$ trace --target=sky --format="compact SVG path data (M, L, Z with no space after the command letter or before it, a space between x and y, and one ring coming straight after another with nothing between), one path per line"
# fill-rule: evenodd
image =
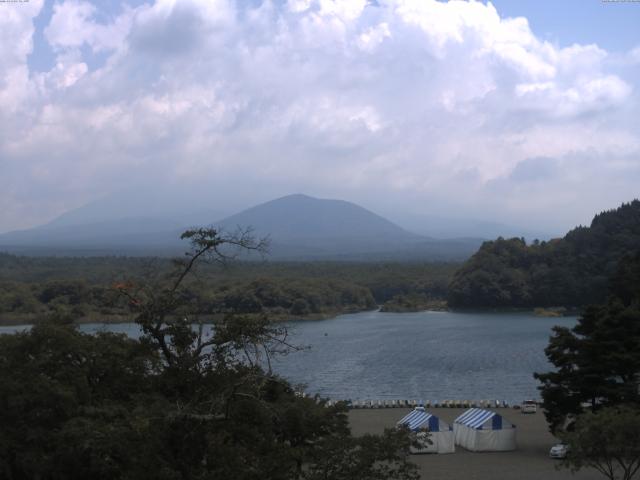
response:
M575 225L588 223L593 214L640 196L640 2L595 0L497 0L493 2L416 0L179 0L90 2L81 0L0 2L0 232L40 225L85 204L119 197L123 217L139 213L139 205L178 205L184 209L229 212L293 192L352 201L393 219L432 215L491 220L559 233Z

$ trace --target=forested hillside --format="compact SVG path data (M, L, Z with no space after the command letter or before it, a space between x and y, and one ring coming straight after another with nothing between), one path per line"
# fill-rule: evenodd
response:
M448 293L448 304L453 307L517 307L582 306L587 304L604 302L608 294L607 280L613 274L624 255L632 254L640 250L640 201L635 200L614 210L603 212L595 216L589 227L580 226L570 231L564 238L543 242L535 241L528 246L522 238L498 239L484 244L455 274Z
M234 262L224 268L214 265L203 265L194 279L187 284L188 293L202 315L214 315L231 310L242 313L267 314L273 320L293 318L315 318L371 309L399 296L416 295L423 300L419 307L424 308L424 300L443 300L457 264L423 263L271 262ZM80 321L122 321L127 311L126 301L115 292L114 285L126 283L141 284L161 279L171 271L172 263L166 258L115 257L67 258L22 257L0 253L0 324L31 323L50 316L64 316Z

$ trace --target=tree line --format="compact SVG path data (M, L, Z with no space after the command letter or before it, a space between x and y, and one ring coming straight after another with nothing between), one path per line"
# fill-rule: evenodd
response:
M545 242L535 241L530 244L519 238L505 239L501 238L484 244L455 274L448 290L448 302L450 306L463 308L478 307L521 307L525 308L558 306L581 307L591 303L600 303L606 300L609 290L608 280L614 273L621 258L636 251L640 243L640 201L635 200L616 209L597 214L589 227L580 226L570 231L565 237Z
M226 265L203 265L196 277L188 279L185 286L191 301L199 305L201 315L218 315L230 310L250 314L268 313L271 319L314 318L373 309L387 302L393 307L399 297L421 298L420 308L428 301L445 299L447 286L457 265L434 263L351 263L329 262L296 263L274 262L233 262ZM168 259L103 257L99 258L53 258L21 257L0 253L0 323L29 323L44 316L65 316L84 321L107 321L120 319L128 314L126 302L115 293L114 285L126 283L140 284L158 281L171 272L172 264Z
M534 374L540 382L545 414L551 430L571 446L565 465L575 470L588 466L594 468L610 479L632 479L640 470L640 251L636 255L623 257L609 284L609 296L604 302L587 307L573 328L555 327L545 353L555 370Z

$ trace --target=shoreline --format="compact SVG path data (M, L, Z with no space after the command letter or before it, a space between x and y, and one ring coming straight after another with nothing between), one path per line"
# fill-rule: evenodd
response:
M266 316L270 318L271 323L282 323L296 321L318 321L332 319L342 315L354 314L375 311L379 311L378 307L372 309L356 310L347 310L336 312L326 312L309 314L304 316L282 315L270 315L266 312ZM71 323L77 325L96 324L106 324L110 325L121 324L135 323L135 315L107 315L102 316L92 315L81 317ZM32 326L47 320L46 315L40 316L36 314L9 315L11 317L3 317L0 313L0 326L6 327L15 326ZM225 314L203 314L196 316L203 324L216 324ZM258 316L261 314L237 314L240 315L249 316L251 315ZM194 320L194 325L199 322Z
M330 320L342 315L346 315L377 311L382 313L403 314L409 314L427 312L434 312L441 313L446 312L466 314L480 313L484 314L489 313L500 314L517 313L528 314L540 318L564 318L580 315L581 309L569 309L563 310L562 314L556 314L556 309L565 307L553 307L542 309L538 307L534 308L500 308L492 309L488 308L468 309L437 308L431 309L430 308L412 311L391 311L382 309L382 304L373 309L353 310L348 310L333 312L316 313L303 316L281 315L274 315L270 317L272 323L299 322ZM134 315L106 315L102 316L94 315L85 316L75 320L71 323L78 325L91 324L106 324L110 325L134 323ZM9 314L7 318L0 315L0 326L4 327L17 326L33 326L47 319L35 314ZM198 316L203 324L217 324L217 318L225 314L205 314ZM554 314L545 314L550 311Z

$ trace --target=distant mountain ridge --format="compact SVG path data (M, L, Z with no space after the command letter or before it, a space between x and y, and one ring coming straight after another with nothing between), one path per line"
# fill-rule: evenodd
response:
M589 227L580 226L567 233L563 238L528 245L519 238L505 239L501 238L484 244L456 273L449 288L449 305L456 307L472 308L481 307L540 307L561 306L578 307L593 303L602 303L608 295L607 285L624 257L640 253L640 201L636 199L617 208L595 215Z
M86 211L65 215L61 219L33 229L8 233L0 236L0 249L15 253L73 255L75 250L83 255L160 255L181 253L188 246L178 238L183 230L196 224L209 224L230 232L239 227L251 227L257 236L268 236L271 240L270 258L280 260L436 260L460 260L468 257L481 243L480 239L437 240L415 234L356 204L342 200L320 199L301 194L293 194L249 208L222 220L212 219L206 222L182 222L174 218L151 218L141 217L106 219L92 223ZM73 218L84 219L84 224L72 224Z
M535 230L524 227L511 225L493 221L482 220L471 218L445 217L430 214L418 215L405 212L397 212L393 218L396 223L418 234L434 238L462 238L466 237L492 239L501 236L505 238L518 237L525 237L529 242L535 239L546 240L560 236L550 231Z
M415 238L419 235L410 233L388 220L356 204L342 200L320 199L301 194L293 194L263 203L226 218L220 224L225 226L250 225L258 232L272 233L274 237L290 239L323 238L336 238L346 236L362 237L375 235L393 238Z
M268 235L271 240L270 258L284 260L403 260L460 260L468 257L481 243L481 239L463 239L437 240L415 234L356 204L342 200L320 199L300 194L295 194L273 200L248 209L216 224L227 230L233 230L236 226L251 225L257 236Z
M90 202L84 205L65 212L41 227L70 227L107 222L117 222L128 219L152 219L158 222L162 221L172 225L208 224L226 217L233 211L217 208L221 205L212 201L201 188L194 191L184 192L174 186L163 186L152 189L146 188L144 195L134 188L124 189ZM216 205L211 209L209 205Z
M295 194L273 200L248 209L221 221L217 225L227 230L232 230L238 226L251 226L257 236L269 236L272 244L272 253L283 257L288 249L292 257L303 255L317 256L328 255L340 255L367 252L396 250L421 241L422 237L407 231L378 215L355 204L341 200L319 199L299 194Z

